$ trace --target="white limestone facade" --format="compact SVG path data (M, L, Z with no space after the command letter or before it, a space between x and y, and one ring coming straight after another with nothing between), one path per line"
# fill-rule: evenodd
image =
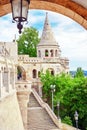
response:
M12 61L16 64L17 64L18 58L18 54L17 50L18 52L16 40L16 39L12 41L14 42L0 42L0 54L1 56L6 58L10 60L11 61Z

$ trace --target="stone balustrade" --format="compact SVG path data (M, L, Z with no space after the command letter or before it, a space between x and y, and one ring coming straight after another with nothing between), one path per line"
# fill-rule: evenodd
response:
M17 91L28 91L26 90L31 91L31 82L29 81L25 81L20 80L16 81L16 82L15 86Z
M29 96L31 92L31 82L27 81L23 81L21 80L19 81L20 80L16 81L16 87L17 93L17 97L19 104L22 117L23 123L25 130L27 130L27 107L29 100Z
M43 63L56 62L60 62L58 63L63 62L64 64L65 60L67 62L69 62L67 58L63 57L65 58L60 57L62 58L54 57L56 58L52 57L54 58L50 57L45 57L43 58L39 57L41 58L35 57L37 58L33 57L29 57L28 55L19 55L18 58L19 63L20 61L26 63L39 63L43 62Z
M1 58L0 67L0 98L1 100L4 96L5 97L14 91L15 91L15 68L11 62L8 62L10 61L4 58L0 57Z

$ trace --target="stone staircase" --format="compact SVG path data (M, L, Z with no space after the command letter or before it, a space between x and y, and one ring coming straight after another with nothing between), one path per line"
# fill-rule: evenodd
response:
M34 89L32 89L32 91L30 95L28 107L27 115L28 115L27 119L27 123L28 125L27 130L76 130L76 128L69 125L63 123L59 120L58 120L56 116L51 109L47 103L43 102L43 101Z
M46 109L45 108L46 103L44 103L37 93L37 92L34 91L36 90L33 90L30 95L28 107L28 130L59 130L58 124L57 126L56 124L53 120L51 116L50 118L50 116Z

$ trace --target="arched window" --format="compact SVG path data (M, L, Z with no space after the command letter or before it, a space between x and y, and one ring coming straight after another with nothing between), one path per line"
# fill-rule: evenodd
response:
M39 50L38 52L38 56L41 57L41 51Z
M53 50L50 50L51 56L52 58L53 56Z
M48 50L45 50L45 57L48 57Z
M57 57L57 50L55 50L55 57Z
M26 73L23 67L22 66L18 66L17 69L17 79L20 80L26 80Z
M37 72L35 68L32 72L33 74L33 78L36 78Z
M54 75L54 71L52 69L51 74L52 75Z

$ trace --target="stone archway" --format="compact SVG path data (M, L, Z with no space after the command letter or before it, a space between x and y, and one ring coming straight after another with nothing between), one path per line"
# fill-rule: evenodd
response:
M26 73L23 67L21 66L17 66L17 79L20 80L26 80Z
M77 3L77 0L31 0L30 5L30 9L37 9L48 10L63 14L64 15L69 17L80 24L81 25L86 29L87 29L87 8L85 6L87 5L82 4L81 0L78 0L81 2ZM0 0L0 16L2 16L11 12L10 0Z

